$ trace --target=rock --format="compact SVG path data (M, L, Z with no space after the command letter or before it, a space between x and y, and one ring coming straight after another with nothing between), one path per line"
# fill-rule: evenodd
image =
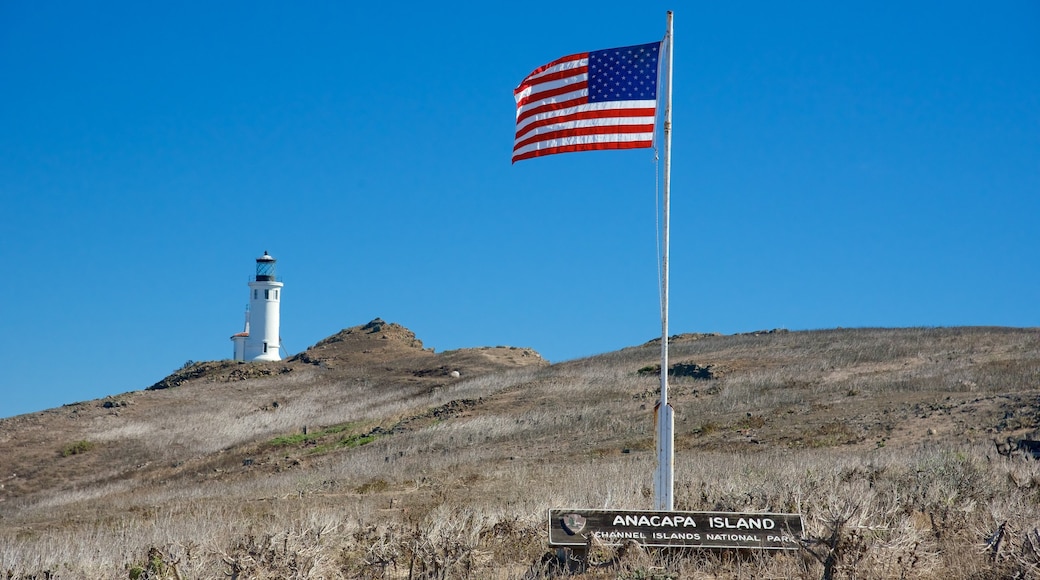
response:
M711 380L720 378L725 372L724 368L718 365L711 363L702 365L689 361L676 363L670 367L669 376L676 377L686 377L701 380ZM649 365L638 370L638 374L660 374L660 364Z

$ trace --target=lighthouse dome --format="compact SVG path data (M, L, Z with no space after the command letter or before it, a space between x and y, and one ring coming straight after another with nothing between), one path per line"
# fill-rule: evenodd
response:
M276 260L265 251L263 256L256 258L256 281L276 281Z

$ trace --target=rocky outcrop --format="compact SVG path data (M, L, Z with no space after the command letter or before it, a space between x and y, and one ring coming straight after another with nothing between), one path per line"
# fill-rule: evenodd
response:
M684 377L702 380L711 380L720 378L725 373L725 369L720 365L712 363L703 365L690 361L685 362L679 362L670 366L669 373L669 377ZM644 367L638 370L639 374L647 374L660 375L660 364L655 364Z

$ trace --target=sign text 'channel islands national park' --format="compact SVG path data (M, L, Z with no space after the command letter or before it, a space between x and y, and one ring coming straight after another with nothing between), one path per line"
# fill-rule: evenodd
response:
M620 545L632 540L644 546L655 547L741 548L745 549L796 550L803 532L802 518L799 514L708 512L668 512L578 509L551 509L549 513L549 543L553 546L584 546L593 538L606 545Z

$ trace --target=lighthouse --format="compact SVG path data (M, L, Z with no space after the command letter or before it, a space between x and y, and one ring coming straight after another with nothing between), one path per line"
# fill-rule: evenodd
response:
M245 361L281 361L279 328L280 324L280 292L284 284L278 281L276 275L276 259L266 252L260 257L256 258L256 270L255 279L249 282L250 295L244 331L231 337L234 347L234 360Z

